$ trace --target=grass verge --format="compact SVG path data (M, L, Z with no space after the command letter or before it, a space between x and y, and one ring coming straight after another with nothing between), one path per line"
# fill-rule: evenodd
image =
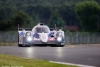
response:
M0 67L78 67L76 66L66 65L54 63L44 60L31 59L27 59L15 56L10 55L0 54Z

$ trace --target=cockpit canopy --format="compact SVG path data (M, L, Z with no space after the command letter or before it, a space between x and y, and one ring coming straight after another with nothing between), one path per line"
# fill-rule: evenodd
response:
M43 26L35 26L32 30L33 33L49 33L50 31L49 27L45 25L41 25Z

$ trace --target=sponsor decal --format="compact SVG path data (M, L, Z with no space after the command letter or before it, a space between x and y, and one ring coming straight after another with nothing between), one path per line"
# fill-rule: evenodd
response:
M53 38L49 38L49 41L55 41L57 39Z

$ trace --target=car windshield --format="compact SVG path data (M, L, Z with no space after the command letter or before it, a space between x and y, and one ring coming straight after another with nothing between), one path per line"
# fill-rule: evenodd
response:
M48 27L36 27L35 32L40 33L45 32L43 33L48 33L49 31Z

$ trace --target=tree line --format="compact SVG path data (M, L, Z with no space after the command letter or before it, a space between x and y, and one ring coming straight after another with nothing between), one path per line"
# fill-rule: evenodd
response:
M57 24L57 27L62 28L64 28L66 31L66 26L74 25L78 26L80 32L81 31L90 31L91 33L92 29L91 31L89 30L84 30L86 29L84 28L89 29L88 27L84 26L85 25L80 22L87 22L80 19L81 16L76 12L79 10L76 10L81 8L82 7L77 7L78 5L76 4L81 4L78 2L83 2L86 0L79 0L81 1L77 0L43 0L45 1L41 0L0 0L0 31L10 31L15 30L13 31L17 30L17 25L20 24L20 27L31 27L31 28L35 25L40 22L42 22L50 26L50 27L54 27L54 24ZM95 0L96 3L98 2L99 5L100 1L99 0ZM94 1L94 0L87 0L90 2ZM94 30L94 32L99 30L99 28L98 26L98 30ZM83 12L83 16L85 14L86 16L86 13ZM98 22L100 23L99 19L98 21L95 22L99 23ZM100 18L98 17L93 17L96 18ZM94 23L92 22L88 24ZM98 16L98 13L97 14Z

